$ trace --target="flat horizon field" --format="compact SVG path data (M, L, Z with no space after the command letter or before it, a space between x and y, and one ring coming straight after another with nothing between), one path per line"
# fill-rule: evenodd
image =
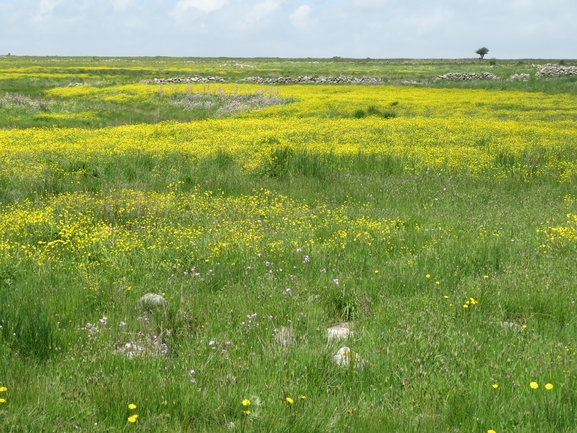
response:
M424 59L256 59L41 57L0 56L0 430L15 432L66 431L101 432L140 431L177 432L577 432L577 295L574 282L577 269L577 78L574 60ZM311 83L318 77L339 78L343 84ZM299 77L310 77L299 84L269 84ZM347 84L364 76L374 84Z

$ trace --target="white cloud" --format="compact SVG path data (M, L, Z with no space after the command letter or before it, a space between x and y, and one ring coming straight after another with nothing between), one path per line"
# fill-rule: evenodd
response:
M352 2L354 7L374 8L378 9L382 8L385 4L387 0L353 0Z
M256 4L255 4L250 13L248 19L257 21L265 18L279 8L280 2L273 0L265 0Z
M40 20L47 19L51 18L54 8L59 4L62 3L62 0L40 0L39 6L36 12L35 19Z
M422 14L414 16L408 19L408 24L415 34L421 36L435 31L444 26L452 19L454 15L452 11L442 8L444 9L437 9L426 14Z
M243 57L260 56L298 57L305 56L329 57L336 55L351 57L476 57L474 51L481 46L487 46L495 58L575 58L577 9L577 0L415 0L314 0L243 0L0 0L0 53L39 55L112 55L235 56Z
M129 7L135 4L135 0L111 0L113 7L114 11L119 12L121 12L125 10Z
M132 30L145 29L146 27L146 23L142 20L138 18L130 18L125 21L124 24L126 28L127 29Z
M300 28L305 28L309 26L310 20L311 11L312 11L311 7L307 5L302 5L291 13L289 16L290 21L295 27Z
M513 9L525 9L530 8L533 6L533 2L530 0L516 0L511 3L509 7Z
M228 3L228 0L179 0L174 9L173 15L181 14L186 12L191 9L196 9L206 14L217 10L222 8L226 4Z

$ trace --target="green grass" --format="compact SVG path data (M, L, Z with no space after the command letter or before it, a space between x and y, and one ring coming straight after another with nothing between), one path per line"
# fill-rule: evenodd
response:
M405 252L389 253L352 247L319 257L313 248L276 257L273 251L263 257L232 250L213 260L168 266L153 252L126 259L126 268L102 268L96 261L82 272L66 271L68 263L40 269L32 265L3 265L3 353L0 371L8 402L3 407L3 423L37 431L44 427L121 430L130 414L126 404L137 403L140 428L164 431L224 431L231 427L253 431L333 431L337 429L411 431L471 431L495 430L572 431L574 423L575 309L571 276L576 266L571 257L541 255L536 228L540 222L557 218L560 223L565 209L562 198L571 188L550 183L528 184L511 180L489 181L385 175L332 175L323 179L295 174L258 178L230 172L230 165L217 160L196 167L205 189L235 196L263 187L305 202L336 206L347 202L349 214L406 218ZM348 344L368 362L363 370L337 368L331 360L339 345L326 343L326 327L342 321L353 321L355 336ZM149 325L138 319L147 315L137 307L137 299L146 292L166 293L168 308L150 317ZM289 325L294 331L296 343L285 349L275 341L273 330ZM117 352L129 340L151 353L128 360ZM247 417L242 415L240 402L245 398L263 402ZM151 335L161 338L168 348L165 356L156 351ZM101 329L96 334L84 329L88 321ZM463 309L464 301L473 296L479 303ZM184 276L192 264L201 277ZM516 324L516 329L503 329L504 320ZM529 381L539 381L539 390L530 390ZM287 395L296 400L294 406L282 401ZM543 388L548 381L556 386L549 392ZM97 323L104 315L108 318L106 327ZM275 269L275 278L268 276L268 269ZM480 227L489 235L479 238ZM305 254L312 260L302 263Z
M274 77L319 76L367 76L379 78L387 85L413 85L430 87L469 88L575 94L577 90L577 77L535 78L534 73L547 63L560 64L559 60L527 59L522 60L438 59L286 59L270 58L248 59L220 58L129 58L49 57L1 56L0 61L0 90L4 99L28 97L29 101L18 106L0 101L0 128L20 128L52 126L95 128L111 125L147 123L154 123L166 120L187 121L213 117L223 101L217 101L210 109L198 107L184 111L174 104L167 104L162 97L141 104L77 98L73 101L46 96L46 90L78 83L105 88L155 78L165 78L189 76L220 76L232 83L250 76ZM489 71L501 79L455 82L442 80L434 83L435 77L450 72L476 72ZM527 81L507 80L512 74L528 73L532 77ZM79 114L67 118L50 116L51 112ZM566 60L564 65L574 65L576 61ZM385 111L383 115L394 116L394 111Z
M99 128L127 124L156 123L169 120L180 122L213 118L220 118L272 105L278 105L291 102L290 100L283 100L273 95L256 94L180 93L173 93L167 96L159 92L150 98L143 100L126 102L110 101L103 98L52 98L45 96L29 96L19 93L7 93L0 97L0 128L33 128L57 126L64 127Z
M103 197L104 206L80 210L115 231L154 233L166 226L205 230L195 246L133 249L114 256L106 246L87 257L70 250L60 262L43 263L0 255L0 386L8 389L0 394L0 430L18 432L62 431L255 432L488 432L574 432L577 419L577 307L573 276L577 271L574 251L542 252L540 227L564 225L569 205L565 197L575 193L575 184L547 179L496 179L402 174L402 162L360 155L347 159L279 148L271 153L268 165L259 173L244 173L228 153L192 160L175 153L162 159L148 154L128 154L106 160L84 161L82 167L57 161L52 177L37 185L3 179L0 195L3 213L11 206L55 206L56 200L74 192ZM342 246L328 241L360 219L400 219L386 249L351 241ZM173 191L175 203L194 194L222 207L173 211L169 206L124 209L123 190L147 193ZM235 245L210 253L202 249L232 221L246 221L262 230L263 242L250 249ZM275 197L284 196L295 202L286 215L243 206L261 191L270 191L271 210ZM27 236L31 244L61 240L64 236L51 226L32 225L28 232L14 232L9 236ZM311 243L299 244L291 222L321 221L326 209L340 218L313 225ZM345 344L364 359L364 368L338 367L332 357ZM327 342L326 327L349 321L355 335L345 343ZM138 301L146 293L165 294L167 307L152 311L141 308ZM344 70L372 70L369 61L333 60ZM365 115L383 116L394 108L360 107ZM277 337L285 327L293 333L294 343L285 346ZM142 349L127 357L127 343ZM82 172L72 184L64 174ZM140 415L134 425L127 420L135 413ZM158 102L170 117L166 101Z

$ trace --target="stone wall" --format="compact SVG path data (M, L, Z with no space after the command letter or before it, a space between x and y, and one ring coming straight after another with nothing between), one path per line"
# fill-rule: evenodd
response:
M484 79L492 79L494 80L499 78L491 73L487 72L473 73L463 72L461 73L449 73L442 75L438 76L433 80L436 82L441 80L460 81L466 81Z

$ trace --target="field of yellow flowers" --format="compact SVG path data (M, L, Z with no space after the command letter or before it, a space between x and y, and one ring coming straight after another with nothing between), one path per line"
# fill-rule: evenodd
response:
M17 125L0 131L0 431L31 431L334 432L338 431L437 432L575 431L577 395L577 296L573 281L577 266L577 212L575 193L577 178L577 98L571 93L405 86L202 84L146 84L137 81L53 88L0 95L0 123ZM114 107L133 107L159 116L115 119ZM26 73L38 80L65 72L41 68ZM12 68L0 75L0 84L27 75ZM34 116L53 127L28 127Z
M173 94L199 94L212 92L227 95L270 93L277 99L287 98L296 102L271 107L256 111L240 112L232 118L210 119L201 122L146 124L91 130L75 128L35 129L13 129L0 134L2 156L8 163L3 165L1 176L18 177L27 182L37 182L49 173L62 171L64 165L103 164L112 158L128 154L148 155L155 159L169 158L177 154L195 161L224 153L234 160L244 172L259 173L268 168L275 151L284 150L318 159L339 171L358 170L359 161L370 157L377 170L394 169L400 173L415 174L428 173L482 177L516 177L525 179L543 177L564 181L574 178L577 137L574 126L577 116L577 103L573 95L549 95L514 92L498 92L482 90L404 88L377 86L294 86L277 89L262 89L252 86L226 85L212 86L181 86L162 90L164 99ZM49 90L48 95L74 99L98 98L135 102L158 99L159 85L127 85L110 88L72 87Z

